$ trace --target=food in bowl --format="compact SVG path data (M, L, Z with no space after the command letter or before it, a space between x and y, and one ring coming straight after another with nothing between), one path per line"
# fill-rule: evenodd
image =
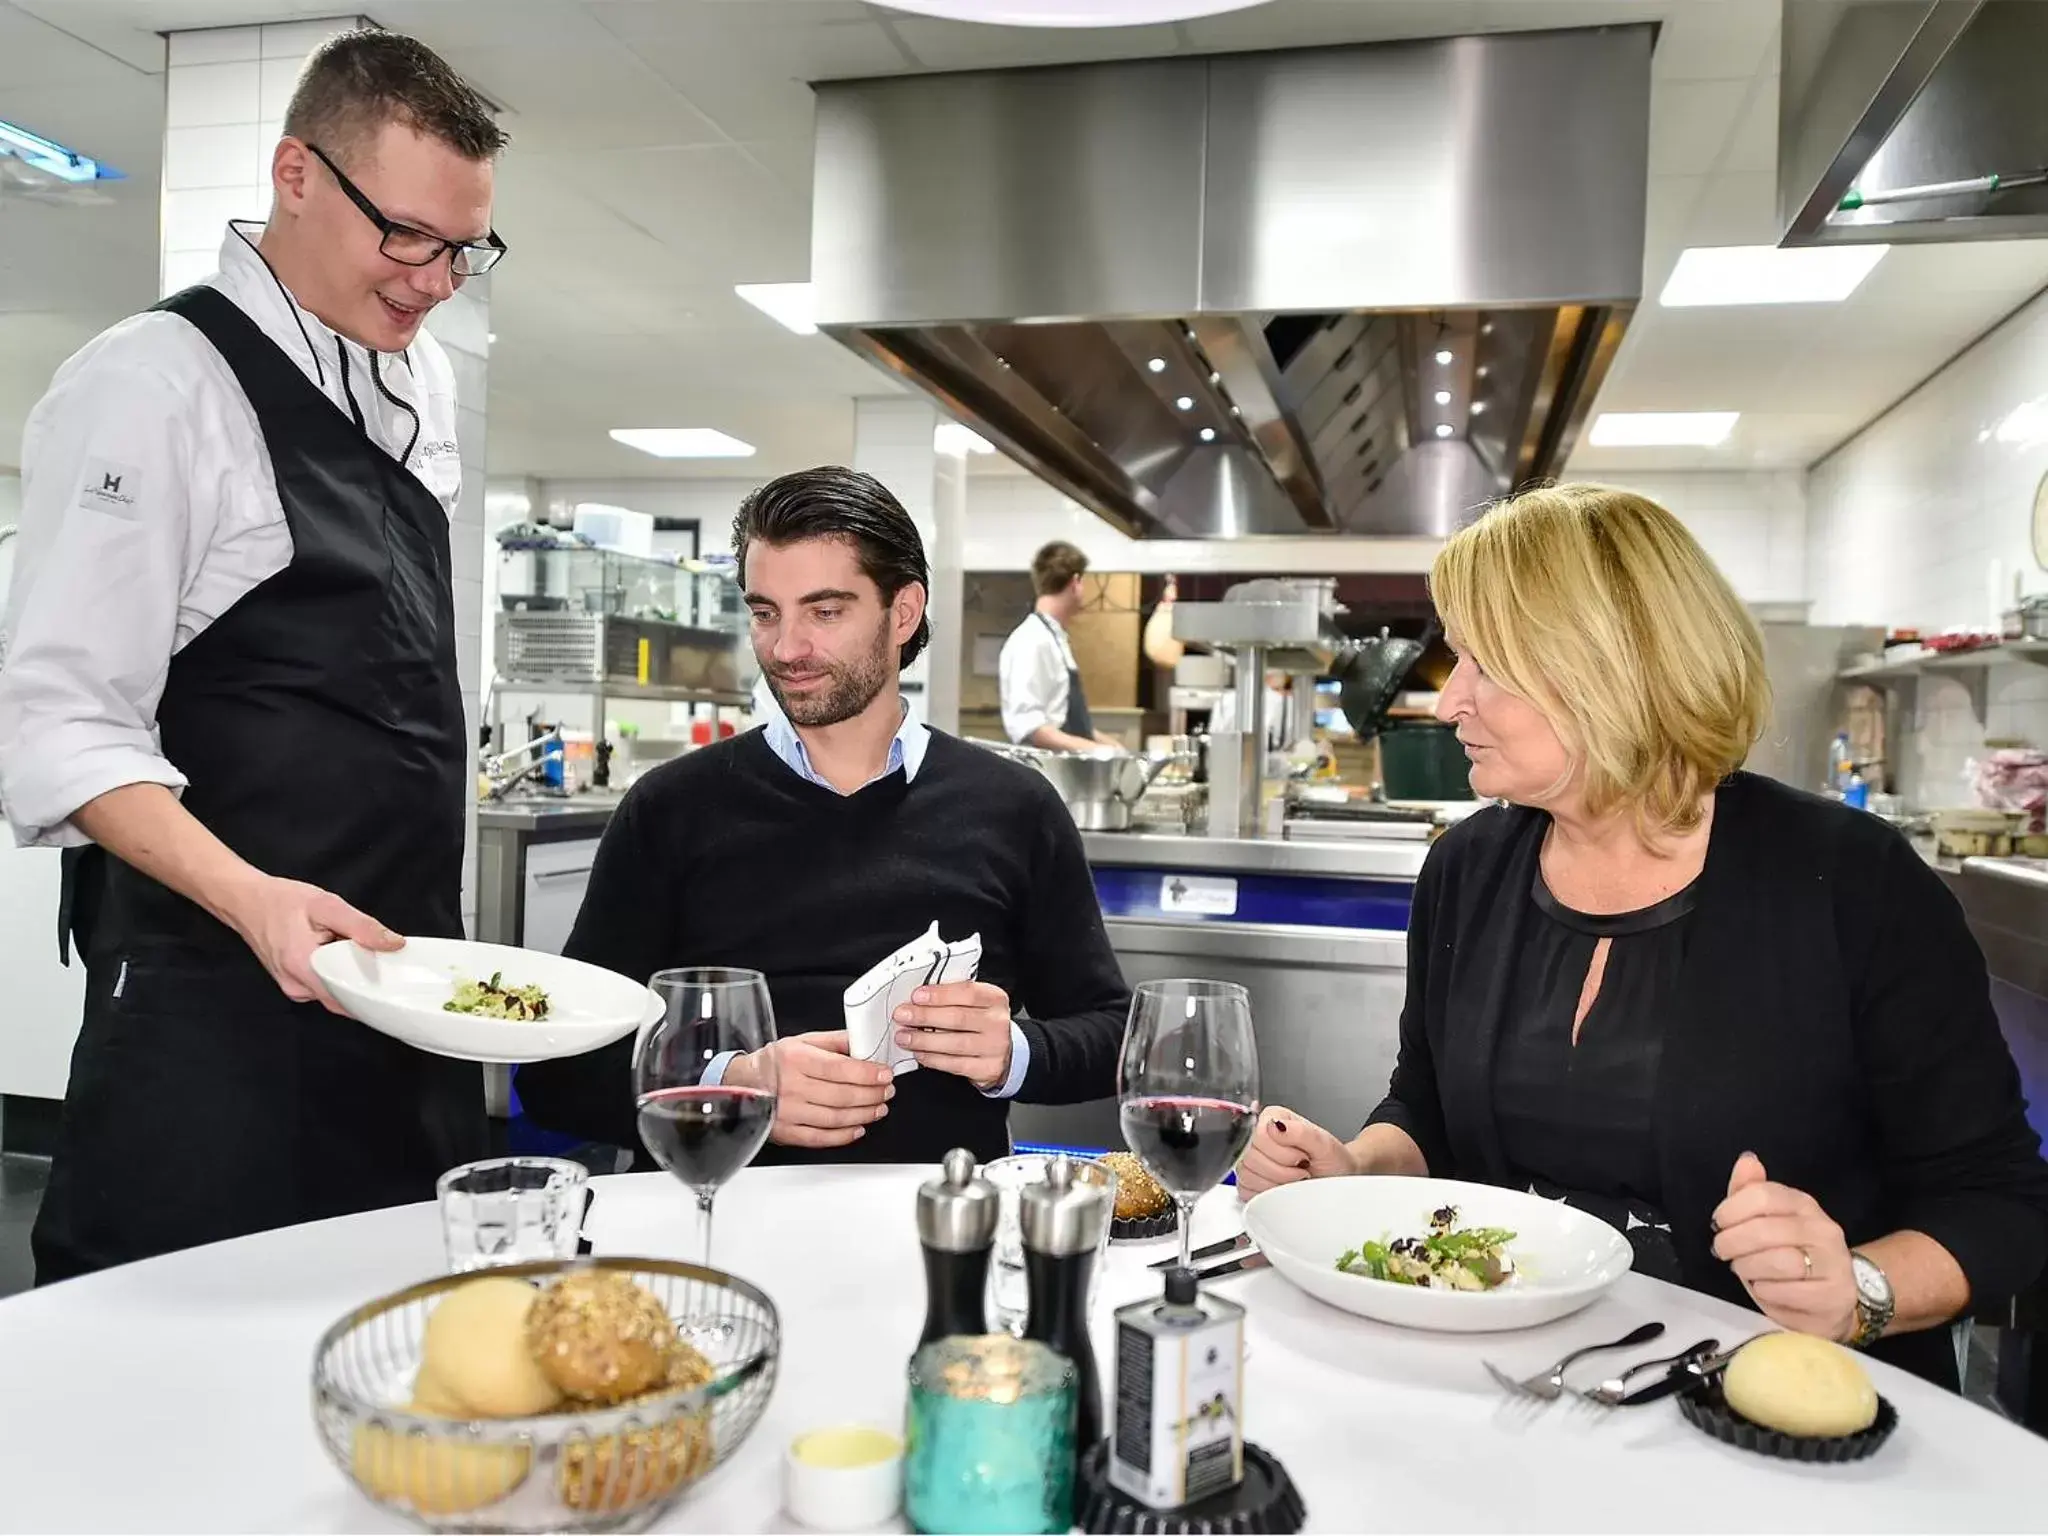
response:
M588 1403L615 1404L660 1386L671 1371L673 1354L680 1348L673 1323L658 1297L625 1276L593 1269L565 1276L540 1295L528 1316L525 1336L533 1361L561 1393Z
M687 1485L708 1470L715 1456L708 1408L658 1425L571 1444L564 1450L557 1478L558 1495L567 1507L580 1511L620 1512ZM708 1359L686 1343L677 1340L669 1354L665 1377L658 1386L625 1401L624 1406L709 1384L716 1374Z
M484 1276L453 1289L430 1314L424 1328L421 1363L414 1387L414 1401L431 1411L447 1417L519 1417L549 1412L565 1395L542 1368L527 1343L528 1321L541 1292L518 1278Z
M1446 1205L1432 1212L1425 1236L1369 1239L1356 1248L1347 1250L1335 1261L1338 1271L1401 1285L1462 1291L1492 1291L1510 1282L1517 1272L1506 1246L1515 1239L1515 1232L1495 1227L1460 1228L1458 1208Z
M528 1022L538 1021L548 1017L551 1005L548 993L538 985L506 985L501 972L494 972L488 980L457 980L453 997L443 1004L443 1011L489 1018Z
M1871 1427L1879 1415L1878 1394L1860 1362L1845 1348L1813 1335L1783 1332L1764 1335L1739 1349L1725 1371L1721 1390L1730 1409L1753 1423L1792 1436L1833 1438L1857 1434Z
M417 1436L373 1422L359 1426L353 1445L353 1473L375 1498L407 1501L422 1516L434 1517L466 1514L501 1500L525 1480L531 1464L531 1450L524 1445L479 1443Z

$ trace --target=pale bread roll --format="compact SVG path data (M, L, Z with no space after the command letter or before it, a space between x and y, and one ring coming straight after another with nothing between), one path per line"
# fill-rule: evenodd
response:
M1753 1423L1794 1436L1831 1438L1854 1434L1870 1427L1878 1413L1878 1396L1859 1360L1845 1348L1812 1335L1785 1332L1766 1335L1742 1347L1727 1368L1722 1387L1729 1407Z
M371 1422L356 1428L351 1465L357 1480L377 1498L407 1501L420 1515L431 1517L462 1514L493 1504L519 1486L530 1468L530 1451L525 1445L492 1445L407 1435Z
M437 1405L456 1404L469 1416L514 1417L544 1413L557 1406L562 1394L542 1371L527 1346L527 1321L539 1292L525 1282L511 1277L484 1277L467 1282L446 1294L429 1317L425 1328L419 1376L428 1384L428 1394Z

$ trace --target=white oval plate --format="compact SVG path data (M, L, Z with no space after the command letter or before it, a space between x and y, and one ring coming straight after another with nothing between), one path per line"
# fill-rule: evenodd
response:
M401 950L380 954L340 940L314 951L312 969L345 1010L360 1022L420 1049L443 1056L489 1063L516 1064L581 1054L629 1035L661 1016L662 1000L646 986L596 966L548 953L459 940L411 938ZM446 1011L458 981L489 978L495 972L509 985L539 985L549 994L550 1012L546 1019L525 1023Z
M1633 1254L1627 1239L1608 1224L1566 1205L1519 1191L1451 1180L1369 1176L1310 1180L1269 1189L1252 1198L1245 1211L1246 1227L1277 1272L1311 1297L1361 1316L1400 1326L1450 1332L1503 1331L1537 1326L1582 1310L1630 1270ZM1336 1259L1365 1240L1424 1235L1432 1212L1445 1204L1458 1208L1458 1226L1498 1226L1518 1234L1508 1248L1519 1273L1510 1283L1485 1293L1408 1286L1339 1271Z

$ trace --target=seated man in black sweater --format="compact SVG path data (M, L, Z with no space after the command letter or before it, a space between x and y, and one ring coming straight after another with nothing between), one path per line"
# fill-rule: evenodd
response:
M778 1116L760 1161L936 1161L957 1145L985 1160L1008 1152L1008 1100L1066 1104L1112 1095L1128 1000L1073 821L1049 782L1032 770L921 724L899 695L898 674L928 644L926 556L914 522L873 477L834 466L784 476L747 496L733 528L756 652L774 705L765 726L655 768L630 790L607 828L566 954L639 979L676 965L741 966L766 974L777 1017ZM979 980L924 989L896 1020L920 1067L892 1080L886 1066L848 1058L841 995L856 978L936 921L947 941L981 935ZM516 1080L524 1109L538 1124L638 1150L628 1040L580 1057L522 1067ZM713 1065L740 1085L759 1069L750 1056Z

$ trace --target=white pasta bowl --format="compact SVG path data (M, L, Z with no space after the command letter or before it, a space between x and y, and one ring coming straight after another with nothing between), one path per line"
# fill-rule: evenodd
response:
M1534 1327L1564 1317L1589 1305L1631 1269L1632 1248L1614 1227L1567 1205L1509 1189L1449 1180L1370 1176L1311 1180L1268 1189L1248 1202L1245 1226L1278 1274L1315 1299L1361 1316L1404 1327L1450 1332L1492 1332ZM1427 1234L1432 1213L1446 1205L1456 1207L1458 1227L1500 1227L1517 1234L1507 1247L1517 1273L1491 1292L1404 1285L1338 1270L1338 1257L1363 1242Z
M320 947L311 958L315 974L352 1018L421 1050L448 1057L489 1063L516 1064L581 1054L630 1035L661 1016L662 1002L647 986L590 964L549 953L459 940L412 938L400 950L381 954L343 940ZM546 992L550 1005L547 1017L534 1021L506 1020L448 1011L445 1007L462 981L488 979L496 973L507 986L537 985Z

